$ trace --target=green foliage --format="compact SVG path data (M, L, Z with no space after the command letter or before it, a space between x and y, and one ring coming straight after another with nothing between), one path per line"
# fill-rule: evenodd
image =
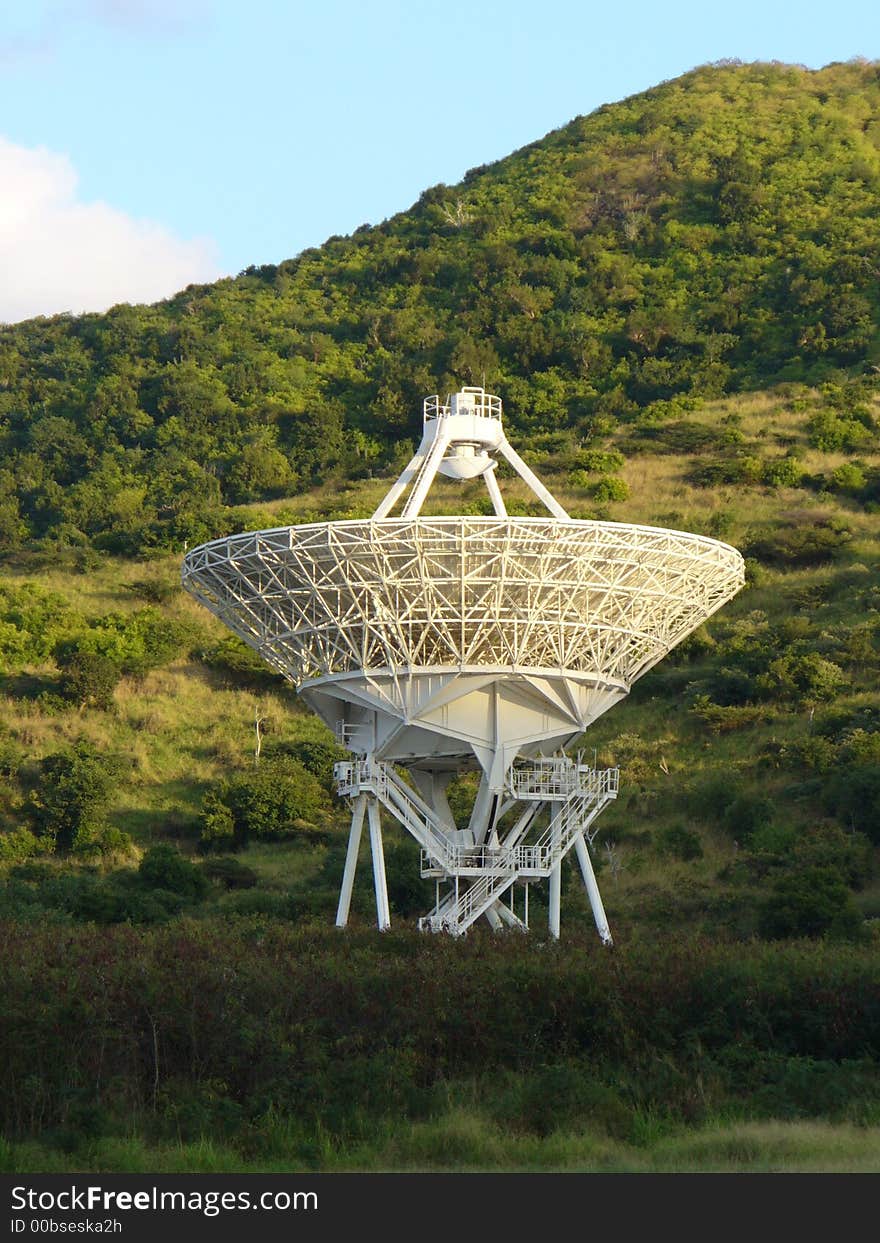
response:
M184 654L193 641L194 631L189 625L171 619L154 607L147 607L130 614L111 613L93 620L82 630L57 642L54 649L55 660L64 671L91 658L88 666L94 677L94 670L115 667L120 677L124 674L140 676Z
M144 885L150 888L164 890L189 899L197 899L205 895L209 883L204 871L186 859L172 845L161 843L150 847L144 855L138 869L139 876Z
M823 789L823 800L826 806L845 826L866 834L874 842L880 845L880 763L858 763L832 771Z
M796 458L790 456L780 457L764 463L761 475L762 482L769 486L776 487L794 487L799 483L804 473L803 468Z
M582 939L551 953L534 938L473 936L458 945L403 933L337 932L289 923L287 897L253 890L228 896L235 918L180 920L170 927L79 926L59 930L49 922L3 923L4 954L0 960L0 1029L5 1037L0 1122L6 1134L32 1135L69 1124L77 1100L132 1121L148 1115L154 1134L236 1135L253 1145L269 1117L297 1119L300 1139L372 1137L382 1125L431 1115L461 1080L461 1049L468 1048L469 1100L490 1083L489 1109L507 1130L537 1134L596 1126L600 1134L635 1137L650 1117L678 1126L724 1110L775 1118L781 1084L790 1087L793 1111L865 1118L880 1096L877 1062L880 981L875 949L857 944L715 945L698 940L641 944L607 956ZM801 891L780 891L780 907L819 936L850 936L833 879L805 875ZM32 866L13 883L34 891L51 881ZM84 875L79 886L95 904L100 882ZM85 901L69 878L65 881L71 905ZM279 1150L288 1164L294 1149L288 1136ZM162 891L141 892L141 900L164 901Z
M244 843L236 833L235 819L231 808L218 791L210 790L204 795L201 818L200 848L204 850L214 850L219 851L240 849Z
M623 467L625 463L624 455L616 450L581 449L575 454L574 461L575 465L584 470L592 473L611 474Z
M864 448L876 439L873 429L858 419L838 415L830 411L821 411L810 419L808 426L809 441L814 447L826 452L845 451L854 452Z
M407 835L385 841L386 874L389 902L393 915L410 920L418 919L433 903L433 891L431 883L421 878L419 868L419 848L414 840Z
M316 777L298 761L282 758L262 760L251 773L242 773L224 782L217 791L211 791L206 795L203 806L201 846L209 850L239 849L249 841L258 839L281 840L315 833L315 821L321 819L327 806L327 792Z
M773 800L756 791L748 790L737 791L735 787L728 786L728 793L722 796L720 804L720 821L730 834L740 842L748 842L760 830L771 824L778 812Z
M42 852L43 846L38 838L28 829L22 826L0 834L0 864L16 864L37 856Z
M771 661L765 673L761 674L756 681L757 686L774 698L793 701L798 704L814 704L832 699L846 681L846 676L836 664L823 658L814 651L801 654L789 653Z
M682 861L689 861L703 857L703 850L699 835L695 832L681 825L670 825L664 827L656 833L654 838L655 846L661 854L666 854Z
M281 263L187 290L153 307L118 306L101 315L51 317L0 329L4 465L0 475L0 550L31 544L134 555L208 538L232 527L232 506L292 493L329 474L384 470L397 458L399 443L417 438L421 396L465 382L485 382L503 396L516 433L573 435L570 444L629 422L635 443L657 451L734 454L707 467L778 486L797 483L793 462L739 457L736 427L706 428L689 416L706 398L780 383L822 385L822 406L809 412L808 435L820 451L864 450L877 440L869 403L880 299L869 257L880 243L876 204L880 157L866 121L880 106L875 66L864 62L812 70L768 64L709 65L581 118L499 162L470 172L459 187L434 187L399 215ZM574 457L569 468L594 472L598 466Z
M116 774L115 766L86 743L78 743L66 750L49 755L39 763L37 781L31 796L30 810L40 835L59 851L87 851L101 840L102 833L107 828L106 813Z
M828 936L846 938L858 936L862 923L862 919L845 884L836 869L816 866L800 868L782 875L774 884L772 893L763 901L760 914L760 932L767 938Z
M262 658L236 635L228 635L210 647L199 652L200 659L210 667L227 675L237 684L258 689L278 686L281 676L270 668Z
M592 496L598 503L625 501L629 495L629 489L624 480L613 476L604 476L592 488Z
M847 527L826 517L805 513L800 519L781 525L771 534L753 540L746 547L747 554L770 566L785 567L815 566L829 562L852 539L852 533Z
M46 591L32 583L24 583L20 585L0 584L0 671L6 672L15 671L27 665L40 664L50 656L59 634L64 633L78 620L68 604L60 594Z
M206 859L202 865L202 873L210 881L214 882L228 890L252 889L258 882L258 877L256 872L233 857L215 857Z
M732 426L718 426L686 420L676 420L653 426L641 426L623 442L634 450L665 454L701 454L713 449L735 446L743 441L742 433Z
M830 486L833 491L840 492L847 495L856 495L864 489L866 484L866 477L864 468L854 463L846 463L834 469L830 477Z
M59 682L59 692L63 698L80 707L91 706L106 710L112 707L114 690L121 677L121 672L115 661L103 653L66 645L57 660L62 673Z
M703 694L696 696L691 709L712 734L719 735L752 728L755 724L765 719L766 713L759 707L731 704L720 705L711 701L708 695ZM722 674L731 672L722 670Z
M0 885L0 911L19 920L68 921L109 925L122 923L144 925L162 923L179 914L194 894L182 894L153 883L149 876L128 869L103 875L93 868L65 869L38 862L12 868L5 883ZM198 880L205 886L209 883L199 875Z
M288 757L300 764L321 783L322 787L329 793L334 793L336 788L334 769L336 763L350 758L350 753L334 742L328 733L327 739L301 739L291 743L271 743L266 749L266 758L272 760L280 760L284 757Z

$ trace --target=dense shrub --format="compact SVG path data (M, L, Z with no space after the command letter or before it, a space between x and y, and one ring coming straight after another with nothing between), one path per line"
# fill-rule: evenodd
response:
M654 453L680 455L701 453L724 446L735 445L742 441L742 433L730 425L722 426L685 420L676 420L657 425L640 427L633 437L628 437L624 443L642 451L648 450Z
M49 755L39 763L37 781L30 800L30 812L41 835L60 851L83 850L96 842L107 825L106 813L117 772L116 765L86 743L79 743L66 750Z
M777 809L773 800L757 791L745 790L738 792L733 789L729 789L720 806L720 820L726 830L738 841L745 842L758 830L772 823L777 814Z
M208 666L221 672L229 677L237 684L258 689L277 687L283 682L281 675L274 670L251 648L235 635L229 635L209 647L199 651L199 657Z
M880 844L880 763L855 764L833 772L823 787L822 796L825 805L840 821L844 826L862 832L874 842Z
M725 707L746 705L754 698L756 687L752 672L745 669L730 668L722 666L713 669L697 683L702 693L712 702Z
M77 1094L130 1120L147 1111L154 1126L177 1136L180 1100L226 1102L224 1116L254 1123L270 1111L341 1134L360 1117L365 1126L424 1107L424 1091L462 1074L462 1049L467 1049L467 1076L498 1085L498 1114L515 1127L535 1109L534 1130L550 1130L555 1105L565 1125L577 1125L595 1110L610 1130L626 1124L620 1109L599 1084L617 1084L618 1100L670 1117L686 1117L699 1104L693 1085L702 1077L707 1092L719 1072L736 1102L768 1080L769 1063L782 1058L792 1073L799 1058L836 1064L871 1057L880 1043L880 967L874 948L843 945L715 945L700 941L635 945L611 955L600 952L593 937L550 948L536 939L474 934L459 943L394 931L383 936L291 926L273 900L271 913L172 924L154 929L67 927L6 923L0 930L5 950L0 959L0 1123L7 1135L26 1135L66 1122ZM840 910L834 880L806 885L829 900L814 926L832 931ZM255 890L227 896L239 906L266 896ZM530 1088L509 1084L510 1073L536 1077ZM583 1065L594 1067L593 1080L581 1084Z
M328 792L335 792L334 765L338 762L350 758L350 753L330 740L317 740L306 739L284 744L267 746L266 751L267 759L288 756L299 763L320 782Z
M385 841L386 878L390 905L392 913L406 919L410 919L420 916L433 905L433 887L432 882L421 879L419 865L420 850L415 841L407 834Z
M827 486L833 491L847 495L858 495L865 487L867 481L864 466L854 463L846 463L832 470Z
M70 606L60 594L46 591L32 583L15 584L0 584L0 671L7 672L29 665L42 663L50 655L59 635L68 631L78 620Z
M237 859L233 857L216 857L206 859L202 865L202 871L205 877L228 890L248 889L258 885L258 874L251 868L243 864Z
M129 614L111 613L90 621L86 628L57 642L54 651L56 661L63 670L74 658L88 655L99 657L115 666L119 673L141 677L149 671L185 654L197 634L194 627L174 619L154 607L146 607Z
M203 806L201 842L204 848L215 850L237 849L252 839L278 840L302 835L316 829L315 822L322 818L329 805L327 792L316 777L297 761L280 757L261 761L252 772L240 774L222 783L218 790L207 793Z
M101 653L66 645L58 659L61 675L59 682L59 692L65 700L82 707L90 706L106 710L113 706L113 693L122 675L119 667L111 658Z
M856 937L861 929L862 918L839 872L833 867L810 866L795 869L780 876L774 884L772 892L764 901L761 907L759 925L762 935L770 938L834 936L839 937Z
M180 913L187 899L179 893L146 883L142 877L131 869L103 875L95 870L73 870L32 863L12 869L5 884L0 886L0 907L18 918L30 916L55 920L62 918L105 925L123 923L148 925L161 923Z
M203 870L186 859L172 845L161 843L149 848L143 856L138 869L138 875L143 885L150 888L168 891L189 899L197 899L204 895L208 887L208 879Z
M659 830L654 836L654 842L659 853L668 855L683 861L694 860L703 856L703 850L699 835L694 831L680 825L671 825Z
M846 681L846 676L839 666L814 652L785 654L770 662L765 672L756 678L756 687L774 699L786 700L799 704L814 704L832 699Z
M808 434L811 445L825 452L847 451L852 452L862 449L871 444L875 437L873 429L859 418L845 416L829 410L822 410L813 416L808 422Z
M752 540L745 549L747 554L768 565L780 567L794 567L819 565L832 561L836 554L853 538L849 529L830 519L806 515L801 522L781 525L771 534Z
M591 492L593 499L600 503L611 502L618 502L626 500L629 495L629 488L625 481L615 476L605 476L593 485Z
M0 863L19 863L42 853L43 845L37 837L28 829L24 827L20 827L0 834Z
M604 450L587 448L578 450L574 456L573 467L590 474L612 474L623 467L625 460L623 454L614 449Z
M791 456L778 457L765 463L761 475L761 480L764 484L774 487L793 487L798 485L804 473L804 469L797 459Z

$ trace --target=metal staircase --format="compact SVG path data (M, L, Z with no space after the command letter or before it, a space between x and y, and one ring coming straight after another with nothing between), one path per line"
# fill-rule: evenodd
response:
M422 848L422 874L444 879L452 886L431 912L419 920L419 928L461 935L482 915L488 912L517 880L528 881L549 877L579 839L592 842L591 826L608 802L618 797L618 769L594 770L570 764L567 788L554 775L552 787L542 776L521 781L519 797L544 802L555 810L545 831L533 843L490 847L461 845L450 840L448 829L413 790L385 763L367 758L335 765L339 794L353 799L364 793L371 795L408 830Z

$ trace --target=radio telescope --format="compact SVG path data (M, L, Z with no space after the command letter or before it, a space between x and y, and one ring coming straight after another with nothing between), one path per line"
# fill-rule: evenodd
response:
M435 905L419 922L420 928L460 935L482 916L494 927L528 928L529 886L548 877L550 935L559 936L561 864L574 850L600 937L612 941L590 856L598 815L618 793L618 769L597 770L565 752L595 720L628 694L632 684L738 591L744 582L743 559L733 547L700 535L630 524L572 519L510 445L503 430L501 400L479 388L465 388L442 403L435 395L424 400L424 434L418 450L371 518L268 529L214 540L188 552L183 565L183 586L291 682L353 757L336 765L337 788L353 810L336 923L347 925L364 821L369 828L378 927L390 927L381 819L384 810L420 843L422 876L435 879ZM422 505L437 473L459 480L483 477L494 513L487 516L421 516ZM549 511L546 517L509 516L496 476L500 456ZM470 768L481 774L468 826L457 825L445 793L452 778Z

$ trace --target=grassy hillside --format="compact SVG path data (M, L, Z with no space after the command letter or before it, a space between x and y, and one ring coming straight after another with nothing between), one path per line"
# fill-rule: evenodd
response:
M856 914L880 914L871 861L880 839L877 803L880 756L878 527L872 503L859 500L880 464L872 439L856 452L819 447L816 427L852 418L830 413L833 394L790 385L745 397L718 399L682 420L620 427L575 458L548 439L533 460L570 510L711 533L746 550L749 585L716 619L642 681L628 701L597 723L583 744L622 770L623 796L605 815L599 855L610 914L619 935L662 926L701 927L717 936L830 931L836 912L856 926ZM6 572L2 639L6 854L12 863L38 857L79 859L89 866L133 863L150 844L173 841L186 851L248 847L241 857L262 877L257 890L208 894L209 906L332 915L346 819L331 793L332 740L283 682L266 672L178 587L179 557L166 556L139 563L92 553L87 570L30 564ZM59 778L51 763L85 745L87 762L109 774L106 796L70 830L70 806L57 806L46 793ZM845 893L823 877L830 906L815 928L803 912L789 929L762 924L762 911L786 885L815 883L817 867L845 880ZM392 901L405 919L425 908L408 840L392 849ZM353 514L368 512L389 480L353 481L333 502ZM284 502L296 517L319 513L328 505L330 485ZM145 656L135 644L146 619L173 642ZM578 925L589 919L572 874L569 917ZM878 399L865 397L857 427L872 425ZM235 835L218 833L218 816L237 816ZM464 505L479 493L477 484L463 486ZM464 808L472 789L465 777L458 798ZM457 484L431 502L451 504ZM79 838L58 843L59 827ZM718 483L719 472L737 476L737 482ZM359 909L369 919L366 889ZM259 717L261 757L255 760Z
M154 307L120 306L105 314L38 320L0 330L0 546L10 550L40 543L137 554L222 532L241 521L228 507L290 495L339 467L347 477L363 476L404 454L417 425L422 395L481 381L504 398L519 438L566 435L571 448L619 422L672 419L706 399L790 380L811 384L873 373L877 362L880 153L880 81L876 64L856 62L813 71L775 64L709 66L581 118L497 163L470 172L459 187L431 187L409 211L286 261L183 293Z

